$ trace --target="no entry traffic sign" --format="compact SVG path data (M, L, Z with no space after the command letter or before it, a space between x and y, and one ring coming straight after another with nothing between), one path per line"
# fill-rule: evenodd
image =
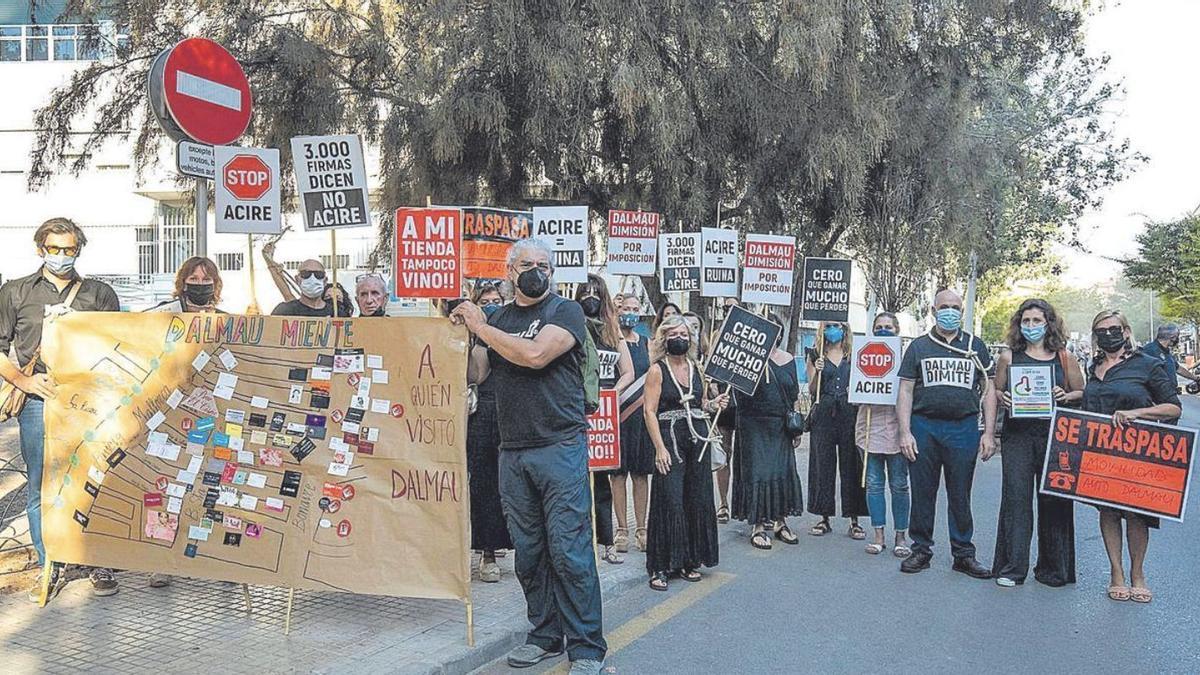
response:
M246 130L251 116L252 104L250 87L244 71L235 58L219 44L205 38L188 38L165 50L156 57L150 72L149 90L152 106L165 131L176 141L188 139L211 145L225 145L237 140Z

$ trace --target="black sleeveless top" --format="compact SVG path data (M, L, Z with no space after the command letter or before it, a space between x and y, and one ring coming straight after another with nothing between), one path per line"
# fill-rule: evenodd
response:
M633 365L634 377L636 379L647 373L650 367L648 347L648 341L645 337L639 336L640 339L636 342L625 341L626 345L629 350Z
M679 389L675 386L669 366L665 359L657 363L662 371L663 381L658 406L658 413L684 409L680 395ZM692 372L691 393L693 397L689 403L692 409L699 409L702 403L703 393L703 386L699 368L693 365ZM688 394L686 387L683 393Z
M1031 357L1023 350L1011 352L1011 364L1015 366L1036 365L1049 365L1054 368L1054 385L1066 389L1066 374L1063 368L1061 358L1056 354L1051 360L1044 360ZM1014 418L1010 416L1005 421L1003 432L1007 432L1045 436L1049 434L1050 419L1030 418ZM1008 384L1011 389L1011 373Z

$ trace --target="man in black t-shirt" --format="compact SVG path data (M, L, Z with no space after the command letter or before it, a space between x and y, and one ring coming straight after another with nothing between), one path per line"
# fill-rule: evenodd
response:
M913 574L929 567L932 551L937 495L943 472L947 486L949 532L954 570L978 578L990 578L990 571L978 562L972 541L973 525L970 500L977 453L985 462L995 451L994 412L985 410L984 431L980 434L977 421L982 397L990 394L994 363L983 341L961 330L962 298L952 290L942 290L936 295L933 308L938 322L931 332L914 340L905 351L898 374L901 384L897 403L900 449L910 462L912 554L901 563L901 571Z
M327 275L324 265L314 258L302 262L297 270L296 279L300 293L299 298L279 303L270 313L274 316L311 317L333 317L332 285L327 281ZM338 285L339 295L338 316L350 316L353 311L343 289Z
M586 325L581 306L552 292L553 263L550 248L538 239L524 239L513 245L508 256L508 272L516 287L516 299L488 318L471 302L460 303L450 315L487 345L486 358L473 358L468 371L476 382L488 374L495 387L501 445L499 486L502 505L516 551L516 572L527 600L528 617L533 626L524 644L508 654L509 666L526 667L561 654L565 645L575 673L600 673L607 648L602 631L601 598L592 539L590 515L592 498L588 487L585 400L582 372Z

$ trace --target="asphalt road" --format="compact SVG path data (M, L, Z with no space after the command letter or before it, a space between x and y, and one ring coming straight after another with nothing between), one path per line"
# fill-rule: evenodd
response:
M1200 570L1194 557L1200 549L1200 498L1193 489L1189 502L1190 520L1182 524L1166 522L1151 535L1146 574L1156 597L1150 605L1109 601L1105 594L1109 574L1094 508L1076 505L1077 585L1058 589L1041 586L1030 577L1024 586L1008 589L950 571L943 493L932 569L912 576L898 572L899 560L889 554L869 556L861 543L845 537L845 521L837 522L834 533L818 539L804 534L814 518L791 519L791 528L801 534L801 545L758 552L747 543L745 524L729 524L739 536L723 541L720 565L696 585L674 580L666 594L638 586L605 605L605 627L610 646L608 673L762 673L766 672L879 673L941 672L1200 673ZM974 491L975 539L982 562L990 567L999 506L1001 466L998 458L978 467ZM1185 426L1200 427L1200 398L1185 395ZM522 672L565 672L565 658ZM481 672L511 672L499 662ZM631 552L627 564L642 564L642 556ZM806 477L805 455L799 471Z

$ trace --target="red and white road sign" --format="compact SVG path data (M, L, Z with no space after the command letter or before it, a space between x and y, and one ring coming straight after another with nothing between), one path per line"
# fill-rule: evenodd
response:
M188 137L199 142L214 145L225 145L237 140L245 131L250 120L252 104L250 87L244 71L235 58L220 44L205 38L187 38L168 50L162 69L160 85L152 72L152 87L161 86L163 104L173 120Z
M234 198L245 201L253 201L259 199L271 188L273 181L270 169L259 157L249 154L237 154L222 169L222 179Z
M901 337L873 337L856 338L853 357L848 397L850 403L892 405L896 403L898 392L898 374L901 350Z
M274 234L281 230L280 188L279 181L279 151L274 149L245 148L229 146L216 146L215 150L215 163L218 168L215 199L216 231L222 233Z

